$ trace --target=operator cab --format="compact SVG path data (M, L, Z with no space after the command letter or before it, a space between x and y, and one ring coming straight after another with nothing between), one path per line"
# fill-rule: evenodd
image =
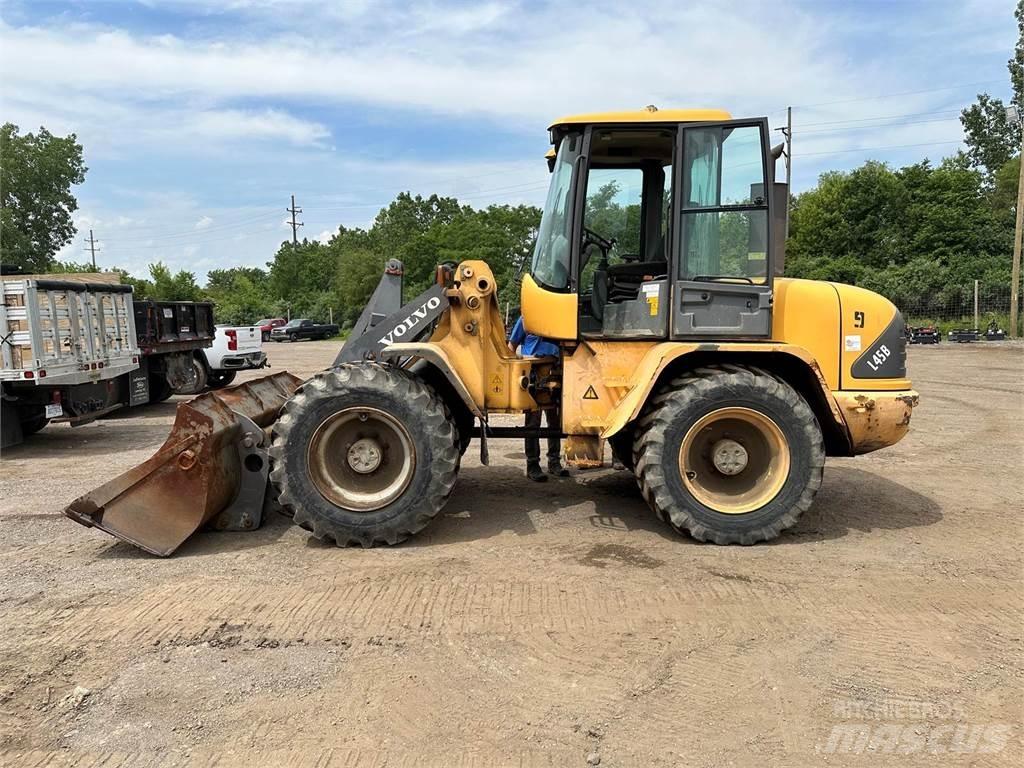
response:
M782 259L780 237L785 213L785 185L774 185L774 158L769 146L766 119L730 120L728 113L715 110L659 111L650 106L643 111L562 118L550 128L553 152L547 156L552 175L530 273L523 283L523 315L528 330L553 339L673 339L701 337L762 338L770 336L773 266Z

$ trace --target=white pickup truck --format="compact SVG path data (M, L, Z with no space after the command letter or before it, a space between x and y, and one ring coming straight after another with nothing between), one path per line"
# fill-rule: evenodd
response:
M261 329L257 326L244 326L236 327L217 324L213 344L210 348L196 351L193 365L194 375L187 385L176 389L176 394L197 394L207 387L215 389L227 386L232 383L239 370L264 368L267 364L267 357L261 348L262 340Z

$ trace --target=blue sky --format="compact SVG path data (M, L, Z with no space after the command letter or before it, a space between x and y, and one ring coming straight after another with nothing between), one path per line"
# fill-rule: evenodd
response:
M60 254L62 259L85 260L83 237L91 227L100 243L99 266L121 266L139 275L156 259L203 276L210 269L241 264L263 266L289 234L284 210L292 193L303 210L301 235L325 238L340 225L365 226L398 191L451 194L479 207L494 203L542 203L546 186L546 125L565 113L641 107L724 107L737 116L764 115L781 126L786 105L794 105L794 188L805 189L825 170L851 168L872 157L898 165L952 153L963 135L956 114L980 91L1008 97L1007 63L1016 37L1012 0L937 0L645 2L425 2L270 0L71 1L64 2L4 0L0 8L0 120L80 136L90 171L77 191L79 237Z

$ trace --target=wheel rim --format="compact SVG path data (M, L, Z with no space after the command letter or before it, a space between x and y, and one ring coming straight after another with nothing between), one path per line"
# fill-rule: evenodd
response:
M378 409L366 407L350 407L342 410L325 419L315 431L307 452L309 472L313 484L324 498L339 507L353 511L368 512L382 508L401 496L411 481L416 468L416 456L413 441L407 429L392 416Z
M678 460L683 484L696 500L707 507L724 514L742 514L761 508L778 495L786 481L790 468L790 452L787 440L775 421L759 411L741 407L729 407L713 411L700 418L687 432L680 446Z

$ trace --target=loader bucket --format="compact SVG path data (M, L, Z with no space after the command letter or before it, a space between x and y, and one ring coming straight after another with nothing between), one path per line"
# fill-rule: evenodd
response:
M259 526L268 469L265 428L275 421L280 408L302 382L292 374L282 372L196 397L178 406L174 425L164 444L150 459L73 501L64 511L68 517L88 527L97 527L154 555L169 556L194 532L229 509L238 512L230 521L220 520L218 527L244 529Z

